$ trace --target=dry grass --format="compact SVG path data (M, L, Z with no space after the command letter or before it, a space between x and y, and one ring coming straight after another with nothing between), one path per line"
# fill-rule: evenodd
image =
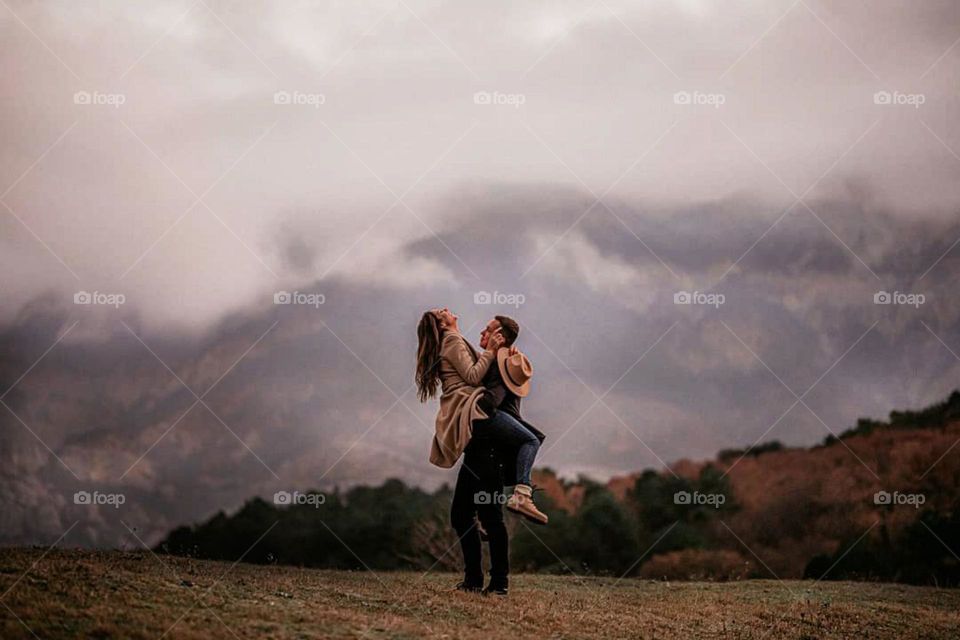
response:
M157 638L463 638L518 637L611 638L637 637L664 638L954 638L960 629L960 591L878 584L751 581L728 583L679 583L529 575L515 576L509 598L487 598L450 591L457 578L450 574L342 572L223 563L154 556L148 553L53 551L41 559L44 550L0 549L0 556L0 638Z

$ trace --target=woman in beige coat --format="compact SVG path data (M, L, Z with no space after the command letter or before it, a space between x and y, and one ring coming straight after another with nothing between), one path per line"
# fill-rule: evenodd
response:
M474 420L482 420L489 417L477 404L484 390L482 381L492 363L496 362L496 351L505 342L501 335L492 336L486 350L476 358L460 332L457 323L458 317L445 308L426 312L418 327L418 362L416 382L420 401L425 402L436 395L439 387L441 391L439 409L429 462L444 468L452 468L471 439Z

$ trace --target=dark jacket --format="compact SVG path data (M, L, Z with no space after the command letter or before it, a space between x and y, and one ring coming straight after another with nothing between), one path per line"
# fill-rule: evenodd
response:
M486 397L480 401L482 408L484 402L489 402L499 410L509 414L535 435L542 444L546 436L534 426L522 418L520 411L521 398L513 393L504 385L498 364L494 360L483 379L482 384L487 390ZM516 476L516 461L519 449L508 447L500 447L501 465L504 484L508 486L516 485L518 480Z

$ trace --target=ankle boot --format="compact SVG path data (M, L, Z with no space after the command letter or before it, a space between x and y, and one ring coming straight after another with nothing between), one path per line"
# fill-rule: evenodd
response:
M530 521L540 525L544 525L548 523L548 516L540 511L534 503L532 498L533 490L529 485L521 484L517 484L514 491L507 502L506 508L511 512L524 517Z

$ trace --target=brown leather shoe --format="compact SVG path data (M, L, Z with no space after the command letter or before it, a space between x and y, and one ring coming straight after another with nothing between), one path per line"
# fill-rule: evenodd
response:
M511 512L524 517L528 520L536 524L545 525L548 523L548 516L540 511L534 503L532 496L532 488L528 485L521 485L516 485L514 492L507 501L506 508Z

